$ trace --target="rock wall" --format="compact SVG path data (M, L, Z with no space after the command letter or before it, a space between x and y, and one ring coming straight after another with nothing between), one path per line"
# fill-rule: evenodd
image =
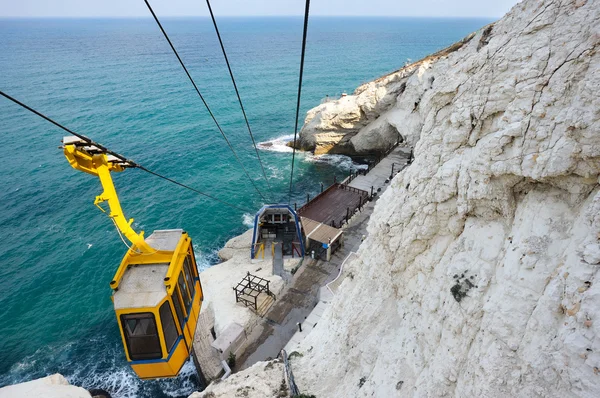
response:
M369 224L369 235L358 251L359 260L345 270L346 277L328 310L304 341L292 363L300 391L320 397L600 397L600 195L599 181L600 169L600 0L527 0L515 6L503 19L481 30L454 48L359 88L353 95L311 110L301 138L306 149L317 142L317 134L330 133L330 147L359 147L376 133L383 137L388 124L415 146L415 161L395 177L378 202ZM261 378L261 373L251 369L241 374L250 380Z
M400 114L396 111L389 112L406 89L409 78L415 74L421 74L430 67L432 63L458 50L471 41L476 34L471 34L462 40L445 49L392 73L358 87L352 95L342 96L339 100L327 102L308 111L304 125L300 131L297 147L303 150L313 151L316 155L328 153L352 155L364 155L381 154L398 142L406 142L412 146L419 138L409 134L420 126L409 125L420 121L411 119L411 111ZM414 109L409 106L407 110L416 110L420 99L415 97Z
M93 398L88 391L80 387L70 385L68 381L60 374L54 374L42 378L18 384L7 386L0 389L0 397L5 398L32 398L36 397L53 398Z
M283 375L284 369L283 364L276 360L268 362L260 362L254 365L245 371L234 374L224 381L218 381L211 383L203 392L196 392L189 396L189 398L215 398L219 397L262 398L272 397L275 398L285 398L289 396L289 392Z
M431 63L423 62L406 80L404 89L378 118L394 124L401 134L416 143L414 163L394 178L392 185L379 200L369 223L369 236L359 250L360 262L355 262L328 312L302 345L303 357L295 361L294 368L300 389L322 397L362 396L473 397L600 397L600 243L600 97L600 5L598 1L529 0L515 6L502 20L480 31L460 49Z

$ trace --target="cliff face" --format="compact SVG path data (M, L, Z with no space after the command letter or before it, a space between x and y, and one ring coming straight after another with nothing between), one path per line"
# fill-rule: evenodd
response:
M431 62L422 62L409 76L398 81L371 83L357 96L345 99L360 107L361 96L368 90L394 92L398 83L406 85L397 96L373 95L373 109L385 109L372 123L391 124L408 140L416 143L414 163L394 178L391 186L379 200L369 224L370 235L358 251L361 260L345 271L347 276L333 304L299 350L305 355L293 365L301 389L321 397L358 396L555 397L600 397L600 245L600 198L598 180L600 169L600 5L598 1L528 0L518 5L500 21L480 31L460 49ZM330 107L319 107L310 114L324 116Z
M369 234L350 267L335 299L311 334L304 340L292 365L301 391L321 397L443 397L600 397L600 191L599 187L600 163L600 0L526 0L512 9L503 19L481 30L457 49L428 59L357 89L355 95L310 110L302 137L305 147L311 146L311 131L338 135L347 142L385 142L390 126L415 146L415 161L393 179L390 187L378 201L369 225ZM247 380L261 376L250 371Z
M406 135L418 126L406 126L412 121L392 110L400 97L409 98L404 94L410 77L427 69L437 60L458 50L471 41L476 34L471 34L460 41L445 49L390 74L358 87L352 95L342 97L338 100L327 102L308 111L305 119L305 123L300 132L297 146L303 150L312 151L317 155L327 153L353 155L377 154L384 152L397 142L406 142L412 146L419 137ZM419 101L418 97L414 104L415 111Z

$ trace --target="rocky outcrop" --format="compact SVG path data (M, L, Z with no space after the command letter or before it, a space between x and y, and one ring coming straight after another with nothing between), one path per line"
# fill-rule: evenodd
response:
M92 395L86 390L80 387L70 385L68 381L60 374L55 374L46 377L22 383L0 388L0 397L5 398L31 398L35 397L54 398L92 398Z
M458 50L468 43L476 34L471 34L459 42L424 59L404 67L397 71L358 87L352 95L344 95L338 100L324 103L308 111L303 128L300 133L297 145L298 149L313 151L317 155L327 153L353 155L370 155L383 153L398 142L408 141L409 144L415 144L417 137L408 136L407 120L410 124L410 114L400 115L395 112L389 113L406 89L407 80L416 73L419 74L430 67L432 63ZM415 100L414 109L418 107L419 98Z
M228 379L211 383L205 391L193 393L189 398L202 398L235 397L252 398L279 397L283 398L289 396L287 385L283 375L283 364L277 361L257 363L245 371L231 375Z
M357 135L371 123L390 124L415 147L415 161L396 176L378 201L369 224L369 235L358 250L358 259L343 272L346 277L332 303L292 360L295 377L301 391L324 397L600 397L600 103L600 0L525 0L494 25L482 29L455 51L420 63L358 89L354 96L309 112L303 138L309 147L311 132L332 130ZM248 379L261 377L258 372L247 372ZM371 90L370 101L361 94Z

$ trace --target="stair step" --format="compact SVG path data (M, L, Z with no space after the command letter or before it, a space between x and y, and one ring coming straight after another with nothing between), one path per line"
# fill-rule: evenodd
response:
M258 307L256 312L259 316L264 317L274 302L274 298L270 296L266 296L262 301Z

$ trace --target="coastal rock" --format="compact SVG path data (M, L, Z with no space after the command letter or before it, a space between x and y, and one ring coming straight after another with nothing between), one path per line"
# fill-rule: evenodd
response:
M304 148L318 145L318 133L345 133L338 143L349 142L370 124L393 125L407 143L415 146L413 163L398 174L378 201L368 227L369 234L346 272L354 276L343 281L329 308L298 349L300 355L291 360L299 390L321 397L600 397L600 197L600 53L600 5L598 0L527 0L515 6L504 18L447 50L361 87L351 96L310 110L301 138ZM257 383L265 381L257 371L244 371L236 376Z
M258 322L260 318L256 313L244 306L235 302L235 293L232 288L249 272L254 275L270 280L270 289L276 296L283 290L284 282L281 277L272 274L272 265L269 261L253 263L250 259L250 249L253 231L250 229L243 234L233 238L226 243L223 249L219 252L219 256L226 261L213 266L201 272L200 276L205 298L203 304L204 309L212 305L215 314L219 314L215 318L215 330L218 335L228 326L234 322L243 326L248 335Z
M418 140L418 136L412 136L415 128L420 128L421 120L411 115L420 102L420 97L411 91L406 93L407 84L416 84L408 79L414 75L422 76L432 63L461 48L473 38L473 33L461 41L422 60L406 66L395 72L358 87L352 95L344 95L340 99L322 104L308 111L304 125L300 132L297 145L299 149L312 151L317 155L324 154L369 155L383 153L398 142L406 142L412 145ZM417 83L424 90L435 81L429 78L424 80L420 78ZM405 109L407 112L398 112L399 108ZM387 112L395 107L394 112Z
M80 387L70 385L68 381L61 375L57 373L52 375L31 381L0 388L0 398L30 398L34 397L55 398L90 398L92 397L88 391Z
M267 362L259 362L242 372L236 373L232 375L224 381L212 382L203 392L196 392L189 396L189 398L206 398L227 397L254 398L277 397L288 397L288 390L283 375L283 364L277 361L271 361Z
M331 306L299 349L305 356L293 360L298 387L318 396L519 397L600 397L600 285L598 278L600 254L600 101L596 93L600 90L600 4L596 1L527 1L516 6L502 20L480 31L460 49L422 67L406 79L404 94L378 118L394 124L407 140L416 140L415 161L394 178L389 189L379 198L369 225L369 236L358 250L359 259L348 269L355 277L344 281Z

